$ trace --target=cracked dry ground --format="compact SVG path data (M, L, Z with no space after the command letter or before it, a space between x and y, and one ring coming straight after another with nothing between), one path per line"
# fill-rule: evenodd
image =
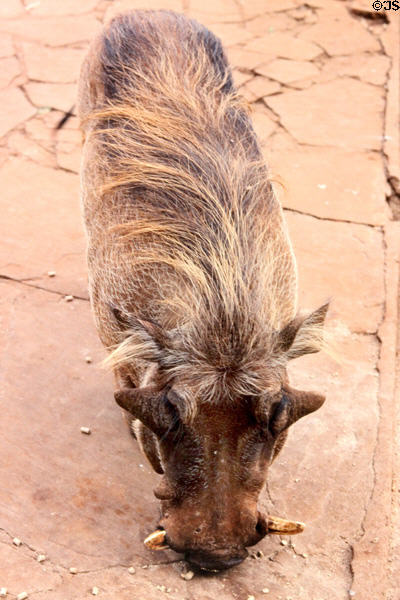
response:
M399 252L398 70L399 14L375 14L368 3L325 0L163 0L155 2L88 0L0 0L1 269L2 367L0 442L0 587L5 586L11 599L24 592L37 600L70 600L91 597L94 585L103 599L245 600L250 596L280 600L341 600L353 596L362 600L400 599L399 434L399 404L395 405ZM94 330L87 295L83 236L78 199L79 134L75 115L58 131L54 127L74 103L77 72L85 49L101 22L120 10L151 5L183 11L209 26L222 38L235 69L236 82L253 107L253 118L273 174L284 183L285 191L280 192L299 265L301 306L312 308L332 297L331 321L345 324L339 365L319 354L298 360L291 372L296 385L327 392L324 408L293 427L288 444L270 471L269 494L262 497L263 509L307 522L305 534L281 543L280 537L266 538L257 547L263 554L221 575L184 581L180 576L182 564L173 552L150 553L141 542L157 522L158 508L152 491L157 479L132 441L112 397L112 380L95 365L103 355ZM90 437L80 434L83 424L92 428ZM23 540L19 547L12 543L14 536Z

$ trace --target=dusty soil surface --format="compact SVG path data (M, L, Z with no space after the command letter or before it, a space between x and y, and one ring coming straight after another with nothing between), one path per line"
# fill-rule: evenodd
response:
M24 592L37 600L80 600L96 594L105 599L242 600L268 598L272 600L398 600L400 596L400 491L398 350L399 210L398 56L400 11L373 11L371 2L328 0L126 0L0 0L0 61L1 301L0 542L0 584L12 600ZM328 400L320 411L295 425L285 449L270 471L269 490L260 501L265 510L307 522L305 533L294 538L265 538L256 549L262 553L230 571L213 577L180 578L185 564L171 552L151 553L141 543L157 522L158 506L152 492L157 480L129 434L112 396L112 378L96 366L103 355L91 317L87 293L84 242L79 205L78 179L80 139L75 115L56 131L55 126L74 103L77 75L85 48L104 20L120 10L142 7L167 7L184 12L208 25L222 38L234 68L237 84L252 105L255 125L262 140L272 175L284 182L285 190L280 192L299 265L301 306L313 309L331 297L330 323L343 323L339 364L324 356L311 356L294 363L291 378L300 386L326 392ZM91 427L91 435L81 434L80 426Z

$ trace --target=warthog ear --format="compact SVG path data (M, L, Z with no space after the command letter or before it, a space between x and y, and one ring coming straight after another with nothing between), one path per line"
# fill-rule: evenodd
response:
M160 363L169 355L169 346L171 346L171 337L170 332L164 332L158 324L148 319L142 318L128 312L124 309L117 307L113 304L109 304L110 310L122 334L126 336L125 339L114 348L105 361L110 367L117 367L124 363L131 363L137 360L145 360Z
M115 319L122 328L136 330L162 347L166 341L166 337L158 324L148 319L139 318L138 316L129 313L123 309L119 308L112 304L110 304L110 308Z
M330 304L326 303L306 317L298 316L285 327L279 334L278 351L286 356L287 360L293 359L303 355L317 352L321 349L323 342L323 327L326 315Z
M114 396L118 405L129 412L159 437L165 434L168 429L173 426L175 417L174 411L171 409L171 405L168 401L164 401L166 397L166 390L161 391L153 387L147 387L143 388L123 388L115 392Z
M315 392L307 392L296 390L286 384L283 389L282 399L276 408L274 413L270 416L270 429L274 435L278 435L298 420L303 417L320 408L325 401L325 397Z

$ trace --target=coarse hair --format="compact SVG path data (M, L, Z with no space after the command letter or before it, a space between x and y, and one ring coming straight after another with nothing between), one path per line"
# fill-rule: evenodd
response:
M210 398L224 390L227 395L260 393L268 383L272 367L285 365L279 335L296 315L297 284L295 263L280 205L275 195L249 115L247 102L237 93L219 41L195 21L163 10L164 20L172 31L186 28L179 47L172 42L166 51L159 38L166 32L149 26L148 11L137 11L116 20L110 25L103 51L106 97L104 103L86 115L87 139L97 150L101 179L97 193L100 198L134 194L137 200L133 217L109 227L110 243L132 248L128 259L134 268L151 274L153 285L164 285L165 271L180 285L171 286L167 296L160 293L160 303L168 314L174 314L175 331L167 333L168 322L163 321L164 336L162 342L143 330L139 321L126 329L120 341L111 351L106 362L114 368L140 360L157 360L169 377L190 382L204 396ZM320 325L310 322L303 335L314 352L323 344ZM125 29L134 26L136 37L127 61ZM149 68L143 69L143 60L135 60L135 53L145 53Z

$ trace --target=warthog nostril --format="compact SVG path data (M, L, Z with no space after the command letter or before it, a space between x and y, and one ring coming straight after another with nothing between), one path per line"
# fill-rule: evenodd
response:
M204 552L194 551L188 551L185 555L185 559L193 568L197 570L213 572L218 571L225 570L241 563L246 557L248 553L244 548L242 551L238 551L234 554L230 556L213 555Z
M258 512L258 517L253 530L250 529L249 536L246 543L246 546L252 546L258 543L268 532L268 524L267 520L264 515Z
M268 523L265 517L260 513L259 512L258 520L256 526L256 531L258 535L262 538L263 537L267 534L268 530Z

